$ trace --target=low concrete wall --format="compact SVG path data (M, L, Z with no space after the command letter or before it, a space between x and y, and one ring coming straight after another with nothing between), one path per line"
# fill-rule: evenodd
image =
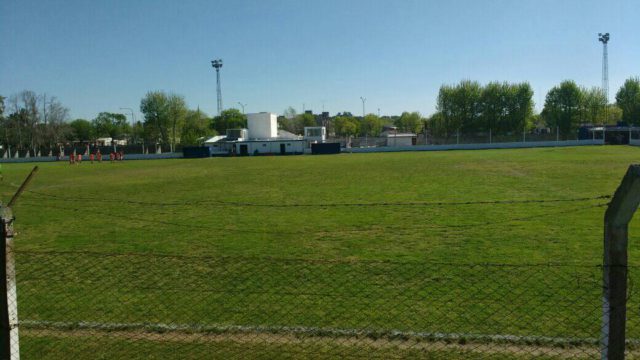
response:
M358 148L346 148L342 149L343 152L352 153L392 152L411 151L434 151L457 150L502 149L528 148L545 147L562 147L573 146L596 145L604 145L603 139L595 140L579 140L557 141L525 142L495 143L469 144L434 145L422 145L398 147L380 147Z
M0 158L0 163L19 163L40 162L50 162L57 161L57 157L53 156L50 157L48 156L44 157L40 157L18 158Z
M630 139L629 144L629 145L636 146L640 146L640 139Z
M125 160L143 160L166 159L170 159L183 158L183 154L181 153L173 153L151 154L125 154ZM50 157L45 157L16 158L0 158L0 163L19 163L42 162L49 162L58 161L58 158L54 156ZM70 157L64 156L59 160L68 162ZM109 154L105 154L107 156L103 155L103 161L109 161ZM83 156L83 161L88 161L90 156Z

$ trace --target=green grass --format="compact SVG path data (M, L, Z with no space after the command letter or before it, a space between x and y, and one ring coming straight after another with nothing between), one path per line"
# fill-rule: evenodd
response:
M352 154L321 156L221 158L70 165L63 163L39 164L41 170L14 209L16 217L20 317L25 320L65 322L192 324L196 326L228 326L291 327L416 332L591 338L598 336L601 286L602 230L605 199L574 202L451 205L313 206L327 204L399 203L569 199L612 195L630 163L640 162L640 149L622 146L408 153ZM5 164L0 196L6 201L33 165ZM65 354L66 342L44 336L22 342L27 355L41 345ZM630 263L640 266L640 222L633 221L630 228ZM628 333L640 338L640 316L630 309ZM566 266L458 266L450 264L562 264ZM85 252L84 254L35 254L43 252ZM153 343L159 356L167 344Z
M629 147L583 147L575 148L468 151L428 153L361 154L331 156L217 158L197 160L137 161L70 166L64 162L40 164L40 171L29 189L34 191L73 199L59 199L26 192L14 210L19 233L18 250L84 250L114 252L145 252L190 255L229 255L335 259L377 259L528 263L535 262L576 262L599 264L601 257L603 209L587 206L605 202L497 205L438 206L336 207L286 208L221 206L216 202L247 202L263 204L308 204L430 201L472 201L573 198L612 194L629 164L640 160L640 149ZM6 201L15 189L7 184L19 184L32 165L6 164L2 196ZM202 201L209 203L195 206L159 206L132 204L130 200L155 203ZM542 215L528 221L507 220ZM452 229L448 225L480 225ZM632 235L631 252L638 254ZM630 229L632 234L640 228L635 222ZM481 225L493 221L503 222L493 225Z

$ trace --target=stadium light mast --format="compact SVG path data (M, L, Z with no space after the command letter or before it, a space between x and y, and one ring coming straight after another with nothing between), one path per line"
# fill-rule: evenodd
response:
M222 68L223 64L223 63L221 59L215 59L217 60L212 60L211 63L212 67L215 68L216 72L217 86L217 107L218 115L220 115L222 110L222 96L221 92L220 73L220 68Z
M242 113L245 114L245 106L248 104L243 104L242 102L238 102L238 103L241 107L242 109Z
M598 33L598 40L603 44L602 67L602 89L604 93L606 101L605 112L605 123L608 116L609 94L609 89L608 66L608 43L610 39L610 33Z

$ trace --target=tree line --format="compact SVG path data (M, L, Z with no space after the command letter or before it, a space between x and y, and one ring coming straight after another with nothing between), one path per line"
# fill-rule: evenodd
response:
M580 126L589 124L596 125L615 124L621 120L630 125L640 125L640 79L636 77L628 78L615 95L615 104L608 104L606 96L602 89L581 87L571 80L564 81L550 89L546 96L543 111L539 114L534 113L533 91L528 83L491 82L483 86L475 81L465 80L455 85L444 85L440 88L437 101L437 111L427 120L427 129L433 135L439 137L448 137L460 134L466 135L490 132L497 135L510 135L540 129L549 128L553 131L557 130L562 138L573 137Z
M371 113L358 117L349 112L342 112L333 117L323 116L324 115L317 116L306 112L301 114L296 114L296 110L289 106L278 119L279 128L297 134L303 134L304 127L317 126L325 126L328 133L337 136L347 137L358 136L369 136L374 137L379 136L386 126L395 126L398 132L409 132L416 133L421 131L426 120L419 112L404 112L399 116L380 116Z
M418 112L404 112L398 116L379 116L371 113L364 116L355 116L349 112L339 113L332 117L307 113L298 114L289 106L278 119L279 128L300 135L306 126L326 126L328 134L342 137L361 136L379 136L385 126L395 126L398 132L427 133L433 136L444 137L491 132L496 135L507 135L546 128L557 129L563 138L573 137L578 127L587 124L614 124L619 121L632 125L640 126L640 77L630 77L615 94L615 103L608 104L602 89L581 87L571 80L564 81L550 89L546 95L543 110L538 114L534 113L533 91L528 83L491 82L483 85L475 81L465 80L453 85L440 86L435 114L425 118ZM98 138L126 139L133 144L163 144L175 149L176 145L197 145L210 136L225 133L227 129L246 127L246 116L237 109L226 109L219 116L211 117L198 109L189 109L183 96L161 91L150 91L140 100L141 121L128 121L126 114L114 112L100 112L93 120L77 119L70 121L69 110L55 98L26 90L8 97L0 96L0 142L6 147L19 150L30 149L52 148L58 144L76 141L94 141Z

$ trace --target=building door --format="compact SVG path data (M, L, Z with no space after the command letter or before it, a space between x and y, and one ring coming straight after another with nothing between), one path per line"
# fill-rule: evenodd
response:
M240 155L243 156L247 156L248 154L248 145L246 144L241 144L240 147Z
M281 145L280 143L280 154L282 155L286 154L286 145L282 143Z

